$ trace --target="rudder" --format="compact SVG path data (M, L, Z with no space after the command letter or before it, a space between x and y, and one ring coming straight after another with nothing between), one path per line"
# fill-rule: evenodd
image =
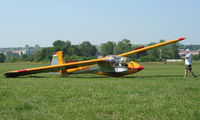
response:
M64 64L63 56L63 52L62 51L58 51L58 52L53 53L52 62L51 60L51 65L55 65ZM63 75L67 73L66 70L61 70L59 71L61 75Z

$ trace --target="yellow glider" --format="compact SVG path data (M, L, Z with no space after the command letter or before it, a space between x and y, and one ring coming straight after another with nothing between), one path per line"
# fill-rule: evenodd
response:
M86 73L94 73L100 75L117 76L122 76L135 73L140 71L141 70L145 68L133 61L131 61L128 63L125 61L127 60L125 56L148 50L154 48L173 43L186 39L186 37L181 37L183 38L180 38L161 43L153 45L139 49L117 55L112 55L104 57L103 58L90 60L77 62L69 63L64 63L62 56L62 52L60 51L54 54L55 55L55 59L53 58L55 60L55 64L53 64L50 66L40 67L27 69L12 71L10 71L4 74L5 77L16 77L24 75L34 74L44 72L58 72L58 71L63 75L71 74Z

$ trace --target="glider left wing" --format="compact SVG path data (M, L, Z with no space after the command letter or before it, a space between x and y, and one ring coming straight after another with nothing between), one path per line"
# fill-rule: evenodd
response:
M106 57L104 58L96 59L84 61L77 62L73 63L69 63L56 65L41 67L39 67L27 69L12 71L5 73L4 76L9 77L15 77L19 76L32 74L44 72L52 72L56 71L69 69L74 68L90 65L97 64L106 60L110 58Z

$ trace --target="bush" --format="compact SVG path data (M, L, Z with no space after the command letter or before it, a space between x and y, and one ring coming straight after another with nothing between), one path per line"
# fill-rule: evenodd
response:
M156 58L152 56L143 56L138 59L136 60L139 62L147 62L156 61Z
M11 63L19 61L18 60L18 58L16 57L10 57L6 59L6 62L11 62Z
M193 55L193 60L196 61L200 60L200 54L198 55Z
M5 56L3 53L0 53L0 63L6 62L5 61L6 57Z

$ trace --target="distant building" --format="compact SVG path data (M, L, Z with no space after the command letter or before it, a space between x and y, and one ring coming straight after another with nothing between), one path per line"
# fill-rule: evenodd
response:
M184 49L179 49L179 55L180 57L184 57L186 53L186 50ZM199 55L200 54L200 50L194 50L196 51L191 51L191 54L194 55Z
M167 59L166 62L182 62L184 60L182 59Z
M10 52L20 55L19 56L23 55L21 54L26 54L26 50L14 50Z

